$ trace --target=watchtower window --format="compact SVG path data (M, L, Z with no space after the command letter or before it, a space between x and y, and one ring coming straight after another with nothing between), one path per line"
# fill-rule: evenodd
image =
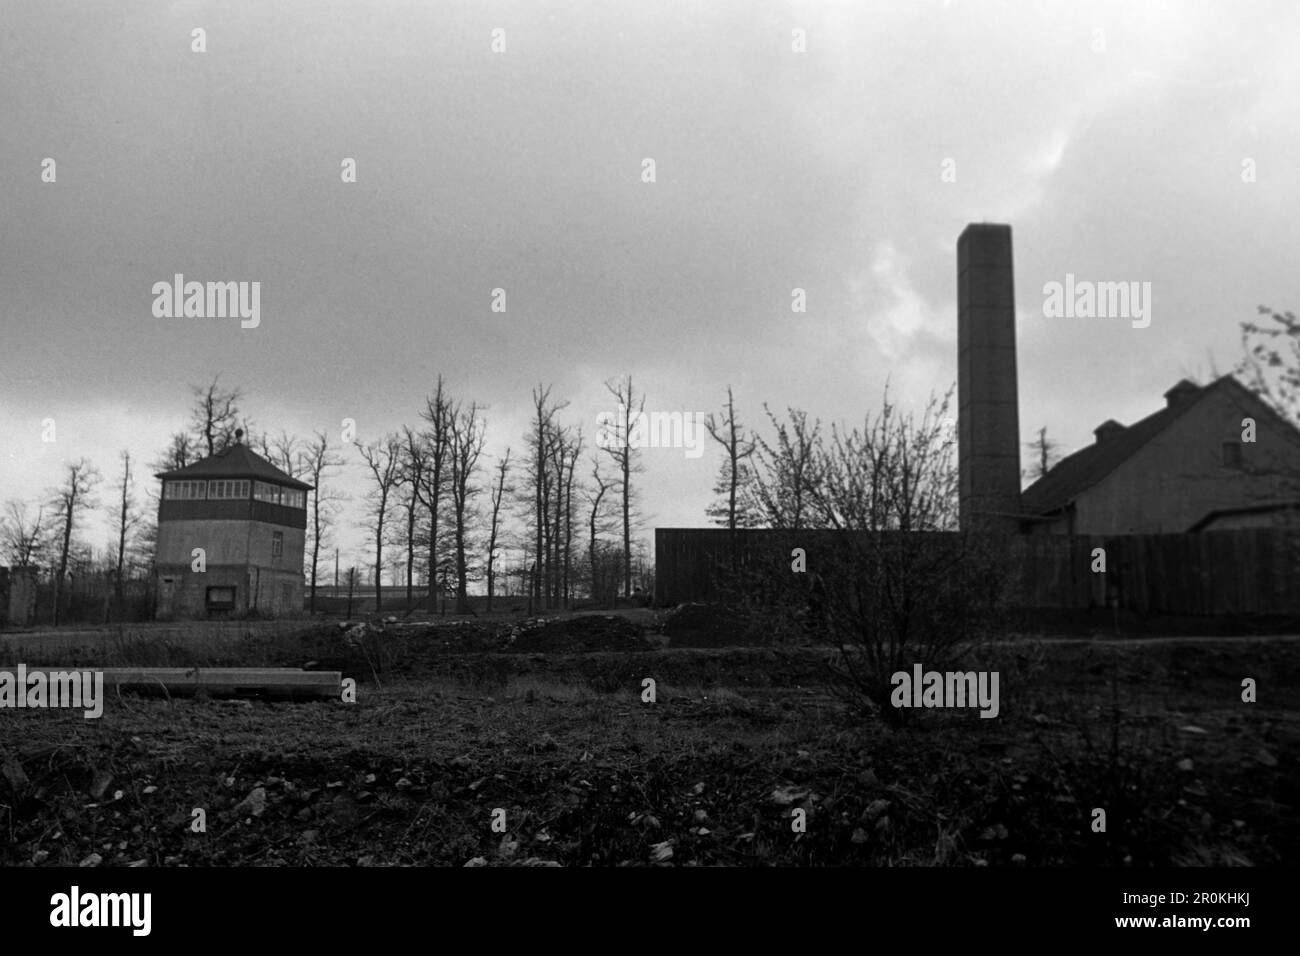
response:
M164 483L163 491L165 500L198 500L205 499L208 482L204 481L169 481Z
M284 537L282 532L272 532L272 557L281 557L283 553L283 543Z
M245 480L216 480L208 482L208 499L247 499L249 494L249 482Z
M256 481L254 489L254 496L256 500L262 501L274 504L280 504L282 491L280 486L264 482Z

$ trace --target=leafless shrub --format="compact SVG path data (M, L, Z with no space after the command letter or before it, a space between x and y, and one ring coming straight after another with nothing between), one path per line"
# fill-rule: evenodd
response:
M920 417L899 411L886 394L881 411L851 431L833 426L828 440L803 412L790 411L791 425L778 427L774 446L759 440L755 496L773 533L760 553L750 553L725 577L724 592L743 617L763 617L777 642L822 641L836 649L828 664L858 703L879 709L891 723L900 723L906 711L890 706L891 674L921 664L925 670L954 665L987 635L1001 608L1006 587L1005 540L989 531L957 531L958 488L954 441L946 425L952 392L941 399L932 397Z

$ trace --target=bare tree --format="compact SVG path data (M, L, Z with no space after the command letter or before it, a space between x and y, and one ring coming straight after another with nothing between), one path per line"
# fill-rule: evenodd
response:
M1268 318L1267 322L1241 322L1242 343L1245 356L1236 370L1244 379L1244 384L1271 405L1273 409L1293 424L1300 426L1300 320L1292 311L1281 312L1260 304L1257 308L1259 314Z
M92 498L93 491L101 478L99 472L84 457L66 466L67 475L65 483L51 492L51 504L55 518L62 526L58 571L55 579L53 620L54 626L59 624L63 583L67 571L74 530L78 516L82 511L95 508L99 503Z
M231 445L235 439L234 433L241 420L240 402L244 399L242 393L238 388L228 390L220 388L218 375L208 386L193 386L194 403L191 410L191 432L209 457ZM252 434L246 427L245 434Z
M427 444L424 436L407 426L403 426L403 456L398 478L399 485L403 488L402 505L406 513L406 527L404 537L406 554L405 569L407 614L413 607L415 550L416 544L416 523L423 500L421 492L427 456Z
M720 423L711 413L705 423L708 433L723 449L724 457L714 489L715 494L725 497L725 501L716 502L708 508L707 514L715 523L728 528L733 538L737 529L755 526L758 522L746 494L752 475L749 460L756 452L757 444L752 438L746 438L735 413L732 387L728 386L725 416Z
M772 527L787 527L797 530L804 526L809 517L812 491L817 481L818 460L816 450L819 440L820 422L815 422L810 426L805 412L788 409L790 423L779 422L765 403L764 410L776 431L774 448L760 436L755 436L757 461L753 485L755 500L765 522Z
M550 535L547 582L549 598L553 606L567 606L568 601L571 542L572 538L571 525L573 472L583 443L580 432L575 435L568 427L553 425L549 432L549 461L553 476L547 486L554 489L554 507L552 519L549 523Z
M312 494L312 513L310 527L310 547L308 552L309 586L309 613L314 615L320 552L328 544L340 502L346 497L341 493L326 488L327 472L342 466L345 460L330 450L325 432L317 430L313 440L300 451L301 472L315 488Z
M600 460L593 457L592 462L593 467L591 475L593 485L588 489L587 502L589 509L588 528L589 532L588 553L591 577L591 596L594 601L600 601L605 589L601 587L602 577L599 570L599 534L608 529L607 517L602 510L602 504L608 491L615 487L600 474Z
M306 461L303 455L304 451L299 440L282 429L278 437L270 439L265 432L261 433L257 442L261 456L292 478L299 478L305 473Z
M564 606L568 608L571 597L571 578L573 527L573 490L577 463L583 449L583 438L580 428L568 444L567 476L564 483L564 534L563 557L563 584Z
M606 388L619 404L619 411L612 442L605 442L605 449L614 461L619 474L622 515L624 597L630 597L632 590L632 575L631 568L632 546L631 537L633 501L632 475L644 470L636 463L635 451L631 439L635 420L639 421L643 412L646 398L643 393L637 403L631 374L620 381L606 381Z
M150 466L155 472L162 472L182 469L197 460L194 447L193 440L187 432L177 432L172 435L168 446Z
M49 541L44 505L38 505L35 518L29 516L26 502L16 499L11 499L6 502L4 515L0 516L0 552L8 563L21 568L31 568L41 566L46 560Z
M434 395L426 398L426 407L422 417L428 426L424 433L425 459L421 479L418 484L419 496L428 511L428 537L427 588L428 610L432 614L437 603L439 587L437 581L440 506L447 482L449 469L448 464L452 405L440 374Z
M402 457L402 444L398 435L390 433L381 440L366 445L356 442L356 446L371 473L374 483L369 496L370 507L369 515L374 521L375 560L374 565L375 610L378 616L382 608L381 584L383 565L384 529L391 496L396 485Z
M1030 471L1030 480L1037 480L1046 475L1059 459L1058 443L1047 438L1047 430L1044 426L1038 430L1035 440L1026 444L1026 447L1033 451L1036 459L1035 467Z
M131 468L131 457L129 451L125 450L121 452L123 470L120 485L120 502L117 515L117 526L118 534L114 590L116 613L121 618L124 596L124 571L127 552L128 539L141 518L136 506L133 493L134 481Z
M455 544L456 592L456 612L461 615L469 611L467 588L468 576L467 551L467 530L473 518L472 507L474 499L480 491L473 481L485 440L485 427L478 415L479 407L472 401L467 410L457 407L451 418L451 491L453 509Z
M551 607L553 591L550 584L554 574L553 549L555 537L551 514L552 494L559 484L552 468L555 437L555 415L569 403L554 404L550 399L550 385L543 388L540 384L532 392L534 416L528 443L532 458L530 467L533 489L533 506L531 520L534 533L533 572L529 593L530 613L535 599L541 605L545 593L545 607Z
M507 484L511 450L507 447L505 454L497 463L495 469L496 479L492 487L491 498L491 515L486 565L487 607L488 612L492 611L495 586L495 573L496 553L499 535L500 515L503 500L514 493L514 487Z

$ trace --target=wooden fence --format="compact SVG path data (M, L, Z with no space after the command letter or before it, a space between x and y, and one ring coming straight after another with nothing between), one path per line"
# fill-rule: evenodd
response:
M1293 530L1245 529L1187 534L1106 536L1017 536L1006 540L1011 606L1029 609L1084 609L1113 607L1144 614L1199 615L1300 615L1300 534ZM662 606L718 599L718 573L733 567L745 567L758 551L786 546L793 540L788 532L749 529L732 534L724 529L656 529L656 604ZM807 532L810 571L815 560L817 539L833 532ZM1098 547L1105 550L1106 573L1093 573L1093 553Z

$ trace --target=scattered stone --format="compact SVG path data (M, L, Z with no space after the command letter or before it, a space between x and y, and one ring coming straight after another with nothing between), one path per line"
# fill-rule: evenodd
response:
M92 799L97 801L102 799L108 788L112 784L114 777L112 773L100 770L96 772L93 777L91 785L88 792Z
M1260 748L1256 753L1256 758L1259 763L1268 767L1274 767L1278 765L1278 759L1264 748Z
M448 762L451 767L464 768L472 766L472 760L466 755L460 755L453 758Z
M650 846L650 861L653 863L665 862L673 857L673 852L671 841L664 841Z
M860 817L860 822L867 823L873 822L889 809L891 805L890 800L880 799L876 799L871 802L863 811Z
M1185 772L1191 772L1194 766L1193 761L1189 758L1182 758L1176 765L1178 770Z
M15 758L10 757L0 767L0 771L8 782L10 786L16 793L20 793L29 786L30 782L20 762Z
M858 782L864 786L871 787L879 785L879 780L873 769L868 768L858 774Z
M234 808L234 813L240 816L248 815L259 818L266 809L267 799L266 788L256 787L238 804Z
M45 862L49 856L49 852L45 850L38 850L32 855L31 862L35 865L39 865Z
M154 785L150 785L143 788L143 793L146 795L152 794L158 790L158 787Z
M1015 853L1011 858L1012 863L1019 865L1023 865L1027 861L1027 857L1021 853Z
M1008 838L1009 833L1005 825L1000 822L984 829L980 837L981 840L1004 840Z
M529 857L517 865L528 867L561 867L562 865L558 861L546 860L535 857Z
M398 779L395 784L395 787L400 790L408 789L412 786L412 782L407 777L403 776Z
M465 863L463 867L484 867L488 865L488 860L482 856L473 858Z
M537 742L537 748L546 751L553 751L557 749L559 745L556 739L549 733L543 733Z
M702 809L697 809L694 813L693 817L696 824L701 825L708 823L709 819L707 812Z
M79 867L95 867L99 866L103 858L99 853L92 853L80 862Z
M772 802L780 806L790 806L796 803L801 802L809 797L810 791L806 788L790 785L774 788L771 797Z
M368 785L376 783L377 776L373 773L368 773L365 777L363 782Z
M865 830L860 827L855 829L850 839L852 843L861 845L867 843L869 840L869 835Z
M1201 734L1203 735L1208 733L1206 730L1198 726L1189 724L1179 728L1181 731L1194 734Z
M702 795L705 789L705 785L703 782L699 782L693 786L691 790L691 794L697 796Z

